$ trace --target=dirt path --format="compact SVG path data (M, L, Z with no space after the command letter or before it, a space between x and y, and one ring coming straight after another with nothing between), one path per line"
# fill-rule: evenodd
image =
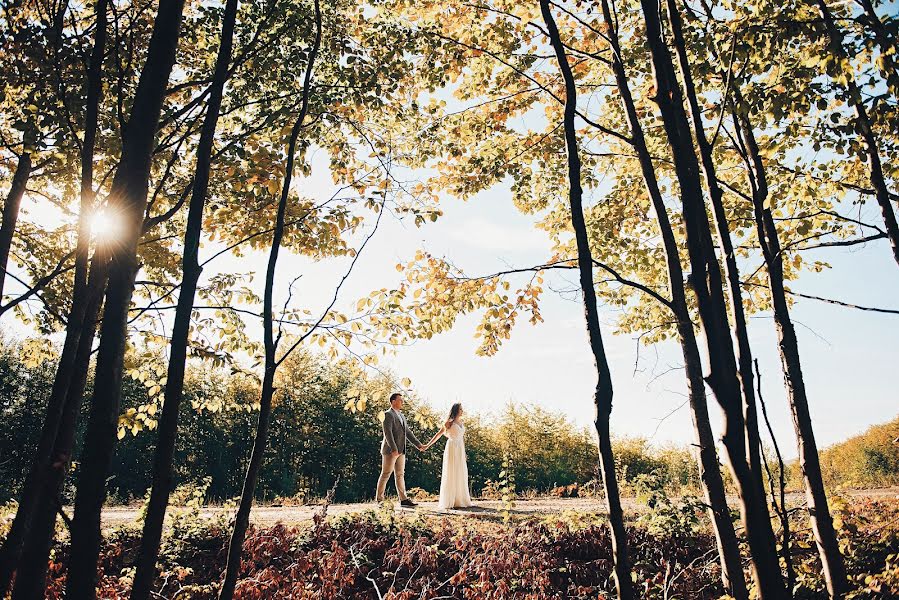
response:
M597 499L570 499L545 498L530 500L520 500L515 503L513 514L523 517L544 515L569 511L575 511L583 513L602 513L606 511L604 501ZM269 526L280 522L291 525L311 521L316 513L322 510L320 505L307 505L286 507L266 506L254 506L251 516L251 522L259 526ZM473 508L448 511L439 510L436 501L418 503L418 507L414 509L400 509L405 513L419 512L437 516L465 516L487 518L500 518L502 514L502 502L493 500L476 500ZM103 511L103 525L110 527L124 524L135 520L138 514L138 509L129 507L113 507ZM373 502L365 503L333 504L328 507L328 515L333 516L379 510L379 506ZM218 507L205 507L200 512L201 518L213 518L221 516L226 509ZM633 508L638 508L632 501Z
M605 501L589 498L539 498L515 501L514 514L522 517L555 514L571 511L582 513L605 513ZM283 507L275 506L256 506L251 513L251 522L259 526L270 526L280 522L293 525L310 521L321 508L317 505ZM469 509L441 511L435 502L420 502L417 509L402 509L408 513L416 512L439 516L460 516L493 519L502 517L502 502L493 500L476 500L476 506ZM103 525L109 527L121 525L135 521L139 509L131 507L113 507L103 511ZM328 514L332 516L378 510L378 506L373 501L368 503L334 504L328 507ZM860 490L847 492L854 497L886 500L890 499L899 500L899 487L874 490ZM201 518L211 518L222 516L226 509L218 507L207 507L201 510ZM640 506L633 498L623 498L622 502L625 510L631 512L640 510ZM789 501L798 503L803 500L802 494L792 493Z

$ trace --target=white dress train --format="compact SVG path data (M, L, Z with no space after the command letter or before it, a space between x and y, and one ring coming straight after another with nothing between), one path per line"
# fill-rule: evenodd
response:
M468 474L464 441L464 426L460 423L453 423L444 434L447 438L446 446L444 452L438 508L442 509L461 508L472 506L468 483Z

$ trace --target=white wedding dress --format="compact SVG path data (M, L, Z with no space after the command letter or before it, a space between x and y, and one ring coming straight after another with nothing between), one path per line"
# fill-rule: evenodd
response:
M439 502L437 506L441 509L462 508L472 506L468 483L468 474L464 441L464 426L460 423L453 423L444 434L447 439L443 460Z

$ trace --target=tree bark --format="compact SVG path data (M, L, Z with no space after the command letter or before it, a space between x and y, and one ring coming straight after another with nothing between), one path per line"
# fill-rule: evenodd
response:
M757 395L763 418L769 434L778 463L778 474L777 489L775 489L774 477L768 465L767 457L762 457L769 483L769 488L773 509L781 523L781 546L780 553L784 563L787 589L792 591L795 584L795 570L792 557L791 544L790 512L787 506L786 495L786 467L768 415L762 392L761 377L757 359L754 359L758 390Z
M746 434L746 446L751 470L756 474L760 493L764 495L760 449L759 425L752 366L752 355L749 341L747 321L743 304L740 275L723 201L723 191L717 179L712 147L706 136L702 120L702 113L699 104L686 47L681 17L675 0L666 0L672 36L683 81L683 89L688 105L707 189L715 221L716 231L723 256L733 320L732 331L737 343L737 362L742 394Z
M723 441L728 457L728 463L739 491L741 512L751 553L753 573L760 599L783 599L786 593L777 557L775 541L764 493L757 484L757 478L751 468L745 442L746 438L742 401L742 393L729 325L720 267L715 254L710 225L703 201L703 192L689 124L671 57L663 39L658 5L652 0L641 0L655 83L655 101L659 106L666 135L671 149L681 197L691 269L692 286L696 294L701 323L705 337L709 369L705 379L713 391L725 415Z
M32 169L32 149L27 131L23 139L23 147L22 152L19 156L9 192L4 202L0 227L0 301L2 301L5 282L12 242L15 232L21 204Z
M105 259L101 253L96 253L91 263L90 276L86 291L87 301L83 318L84 326L80 336L74 360L74 366L54 447L42 481L42 487L26 544L19 565L12 600L26 600L43 598L50 551L54 536L59 496L63 484L71 466L76 430L88 377L93 342L107 277Z
M679 252L644 135L621 56L618 34L608 0L601 0L603 15L609 31L608 38L612 49L611 64L630 129L632 144L637 154L647 191L656 213L665 253L671 296L671 308L675 315L684 359L689 391L689 400L697 443L700 476L717 544L724 588L737 600L748 600L748 594L741 559L739 545L727 503L725 490L719 467L716 445L709 420L700 353L687 303Z
M831 598L842 597L849 589L845 566L830 513L819 462L795 331L791 318L783 281L783 253L771 209L766 207L769 193L765 166L746 110L734 109L733 113L737 134L749 158L748 172L758 237L767 269L775 323L778 335L778 348L797 441L799 462L806 493L808 514L822 564L824 578ZM739 89L735 90L738 101L743 102Z
M872 0L859 0L864 12L868 26L874 34L875 39L880 48L882 60L881 68L887 81L887 85L894 95L899 91L899 74L896 67L896 40L880 18L875 9Z
M209 99L198 145L196 166L184 242L182 282L172 332L164 402L158 424L157 443L154 455L152 486L145 519L131 596L132 600L145 600L149 598L156 573L156 565L166 510L172 485L172 467L177 436L178 419L183 392L191 319L196 291L202 269L199 263L199 251L202 229L202 221L209 183L213 144L232 52L234 30L239 0L227 0L223 15L221 39L214 70Z
M564 128L568 167L569 197L572 227L574 231L577 249L579 278L583 299L589 344L594 358L597 378L594 400L596 411L595 424L599 445L599 460L608 505L614 566L614 576L619 600L636 598L633 586L627 541L610 436L610 416L612 408L613 390L609 368L601 333L593 276L593 260L582 205L581 166L575 122L577 107L577 92L576 83L567 58L565 47L549 5L549 0L540 0L541 12L565 83Z
M168 80L174 64L185 0L160 0L145 64L136 90L128 125L122 138L122 155L110 191L110 205L122 223L122 237L110 246L109 273L97 360L96 376L76 498L67 584L67 597L92 600L96 593L97 562L100 544L100 516L106 493L106 479L115 443L120 404L124 356L127 339L127 319L138 265L137 252L147 201L149 172L154 141Z
M273 396L275 391L274 381L278 365L277 356L277 341L274 336L273 294L277 263L285 228L285 218L293 172L297 141L308 111L312 74L322 38L322 18L319 0L314 0L315 35L305 71L300 112L292 128L288 144L285 171L267 267L263 303L263 322L265 367L260 398L260 408L254 442L246 472L240 501L228 547L226 568L218 600L231 600L239 577L243 544L248 526L257 482L268 438Z
M875 197L881 210L887 236L890 241L895 261L899 264L899 228L884 174L878 145L867 110L864 105L860 89L854 75L850 70L845 73L847 82L846 84L850 103L856 111L855 125L865 144L865 152L869 168L869 176L875 192ZM843 36L836 24L825 0L816 0L824 22L832 55L845 64L844 68L851 69L843 44Z
M59 361L37 449L28 475L24 483L16 516L0 554L0 597L5 595L26 539L37 541L29 533L33 516L38 507L44 505L40 495L53 485L44 478L52 477L54 462L51 457L61 421L72 378L79 374L79 364L76 357L86 323L85 314L90 301L87 286L88 257L90 249L90 216L94 202L93 179L93 166L100 100L102 96L102 66L106 37L108 0L98 0L96 10L96 22L94 42L87 72L87 84L84 137L81 154L81 192L78 231L75 254L75 267L72 302L66 328L66 335ZM93 337L92 332L88 341L88 359ZM89 321L91 329L96 319L95 314Z

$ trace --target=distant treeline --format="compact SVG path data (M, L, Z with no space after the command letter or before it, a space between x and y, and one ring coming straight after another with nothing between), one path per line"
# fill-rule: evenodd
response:
M372 498L380 465L379 448L381 436L379 413L388 406L387 399L393 388L385 377L367 377L350 363L330 363L320 357L302 356L286 364L281 372L266 463L256 492L259 500L324 496L339 477L335 495L338 502ZM246 375L195 363L189 371L180 420L175 476L177 484L195 483L209 476L208 499L216 502L239 496L256 422L257 382ZM509 405L494 419L468 415L466 440L472 489L478 494L490 480L497 480L505 453L512 456L519 489L545 491L557 486L588 482L595 478L596 450L592 433L572 425L563 415L536 408ZM15 498L26 472L40 428L53 375L54 361L28 366L16 344L4 343L0 350L0 502ZM123 402L123 428L110 474L109 491L111 502L127 502L142 498L149 487L149 475L155 436L152 417L158 410L145 382L126 378ZM442 443L423 454L411 448L406 477L408 486L435 492L439 489ZM445 416L413 397L406 409L414 430L424 442L439 426ZM82 416L75 456L79 455L86 415ZM66 501L72 500L74 475L65 487ZM131 358L131 369L139 370L138 358ZM133 434L131 424L140 427Z
M259 500L322 498L339 478L335 497L339 502L371 499L378 472L380 432L378 413L386 407L391 384L385 377L367 377L350 363L333 363L316 356L301 356L287 364L281 373L270 446L257 494ZM490 416L467 414L466 445L473 493L489 492L501 472L504 455L512 458L518 492L545 492L578 483L580 495L596 489L596 453L594 433L573 425L564 415L536 407L509 404ZM239 495L256 419L257 383L246 375L194 364L189 372L177 449L176 482L193 484L209 477L208 500L223 501ZM19 346L5 341L0 350L0 503L15 498L25 474L41 424L52 379L54 363L26 364ZM829 485L876 487L899 484L899 418L823 451L822 466ZM121 504L142 498L149 487L149 471L155 439L151 415L155 410L145 382L126 379L122 422L136 423L128 414L141 414L145 423L136 433L124 428L110 475L110 500ZM640 438L623 438L616 441L616 459L623 488L641 474L656 473L671 489L699 489L696 461L689 447L657 447ZM442 443L423 454L411 449L407 470L407 486L437 492L442 458ZM412 396L406 412L414 418L412 428L424 440L434 432L445 416ZM74 475L67 482L64 501L72 501ZM789 478L800 485L794 464ZM77 457L84 431L79 431Z
M862 433L820 451L822 473L826 483L832 487L840 485L859 488L873 488L899 485L899 416L888 422L872 426ZM798 485L800 475L795 467L792 474Z

